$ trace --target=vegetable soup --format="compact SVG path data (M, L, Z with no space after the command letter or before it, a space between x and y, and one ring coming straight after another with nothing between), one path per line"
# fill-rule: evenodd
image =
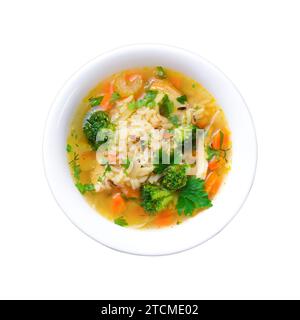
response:
M130 69L115 74L100 82L82 101L76 110L71 123L66 148L70 169L77 189L97 212L121 227L148 228L159 228L177 225L207 209L213 205L213 200L222 185L231 165L231 136L229 127L224 113L213 96L199 83L179 72L159 66Z

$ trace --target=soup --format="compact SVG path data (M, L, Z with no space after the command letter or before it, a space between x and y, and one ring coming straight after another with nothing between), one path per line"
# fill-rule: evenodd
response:
M122 71L103 80L84 98L78 107L71 122L66 149L71 173L76 187L90 205L99 213L121 227L148 228L159 228L177 225L211 207L214 199L230 169L231 149L231 136L225 114L212 95L199 83L179 72L161 67L145 67Z

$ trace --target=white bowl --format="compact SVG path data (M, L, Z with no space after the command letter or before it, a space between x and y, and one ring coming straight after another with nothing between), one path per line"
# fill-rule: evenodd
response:
M257 148L255 132L251 116L243 99L238 91L229 79L216 67L196 54L177 48L166 46L165 45L136 45L120 48L99 56L78 70L65 85L58 95L49 114L46 126L44 140L44 162L46 175L53 194L59 205L73 223L86 234L106 246L124 252L143 255L162 255L175 253L192 248L206 241L222 230L233 218L238 212L246 199L254 180L257 157ZM70 122L75 110L80 102L97 83L109 75L128 68L161 65L181 72L199 82L212 93L226 114L232 134L233 151L232 168L225 183L213 203L213 207L177 226L155 230L137 230L130 228L122 228L109 221L91 208L76 188L70 174L66 154L66 140Z

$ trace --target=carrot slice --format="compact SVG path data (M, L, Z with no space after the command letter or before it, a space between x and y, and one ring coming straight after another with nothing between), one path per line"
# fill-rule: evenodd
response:
M227 149L230 147L230 143L229 134L227 131L228 130L221 129L223 130L218 130L217 132L213 134L211 143L211 147L216 150L223 149Z
M222 180L220 176L218 176L216 172L212 171L207 177L205 181L205 187L206 191L208 194L210 199L214 197L218 191L222 183Z
M211 171L213 171L219 168L221 164L220 161L215 158L213 158L208 164L208 169Z
M154 225L158 227L165 227L171 225L175 223L175 218L174 211L169 209L166 209L159 213L153 222Z
M101 103L101 107L105 110L109 110L112 106L110 103L111 97L114 91L114 84L112 80L111 82L107 83L104 87L104 97Z
M125 211L126 207L126 205L125 201L121 195L120 193L116 193L112 198L112 210L114 214L119 214Z

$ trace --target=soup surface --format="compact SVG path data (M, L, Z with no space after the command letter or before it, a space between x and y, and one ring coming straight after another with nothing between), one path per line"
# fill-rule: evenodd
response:
M176 71L161 67L145 67L122 71L102 81L90 91L77 108L71 123L66 148L70 169L76 187L92 207L102 215L121 227L148 228L158 228L176 225L210 207L230 168L231 150L230 130L223 111L214 98L201 84Z

